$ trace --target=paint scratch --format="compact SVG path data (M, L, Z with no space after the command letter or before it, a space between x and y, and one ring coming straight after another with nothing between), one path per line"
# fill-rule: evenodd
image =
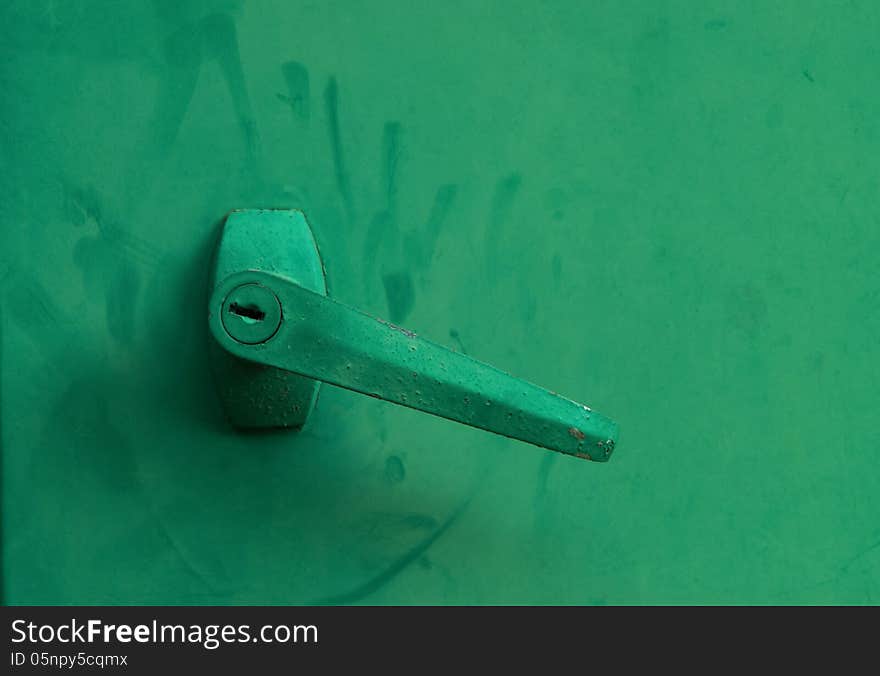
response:
M440 539L450 528L470 505L471 498L464 502L433 532L389 566L371 579L350 591L311 602L305 605L343 605L354 604L375 593L390 583L409 566L419 561L436 541Z
M344 204L349 221L354 222L354 209L348 174L345 165L343 154L339 118L338 85L335 77L331 77L325 89L325 105L336 180L338 189Z

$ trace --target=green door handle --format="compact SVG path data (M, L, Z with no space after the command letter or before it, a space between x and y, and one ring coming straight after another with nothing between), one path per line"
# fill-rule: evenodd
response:
M302 212L294 210L241 210L228 215L215 258L208 322L215 341L213 364L221 397L230 420L238 427L302 427L313 407L319 384L323 382L570 455L596 461L608 461L617 440L618 428L613 421L581 404L507 374L491 366L421 338L414 333L327 297L321 260L310 229Z

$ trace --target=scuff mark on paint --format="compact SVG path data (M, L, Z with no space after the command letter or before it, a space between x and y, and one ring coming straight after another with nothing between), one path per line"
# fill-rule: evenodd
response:
M365 583L348 592L311 602L305 605L344 605L356 603L373 594L389 584L408 567L422 559L430 548L458 519L470 504L470 497L458 507L437 529L381 572Z
M378 322L382 323L390 328L403 334L411 338L416 338L417 334L413 331L406 329L395 324L391 322L380 318L376 318Z
M349 178L344 161L339 119L339 102L338 85L335 77L330 77L324 95L328 129L333 156L333 161L337 187L342 199L350 222L354 221L354 209Z

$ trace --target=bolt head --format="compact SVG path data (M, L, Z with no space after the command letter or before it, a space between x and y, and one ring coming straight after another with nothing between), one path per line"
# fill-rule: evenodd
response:
M282 310L280 302L275 293L263 285L255 283L247 283L233 289L227 296L222 305L221 318L223 326L228 335L239 343L252 345L266 342L274 336L280 327L282 319Z

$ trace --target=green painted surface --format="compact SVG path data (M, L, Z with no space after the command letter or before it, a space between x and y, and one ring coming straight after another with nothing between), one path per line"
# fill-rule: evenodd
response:
M0 10L0 229L0 400L3 596L8 603L418 603L877 602L880 594L879 402L880 99L875 59L880 11L872 2L446 2L414 7L402 2L36 2L6 2ZM325 258L330 295L604 411L624 430L610 464L581 462L345 391L325 388L304 433L240 436L225 423L209 370L205 314L210 256L220 220L233 207L303 207Z

